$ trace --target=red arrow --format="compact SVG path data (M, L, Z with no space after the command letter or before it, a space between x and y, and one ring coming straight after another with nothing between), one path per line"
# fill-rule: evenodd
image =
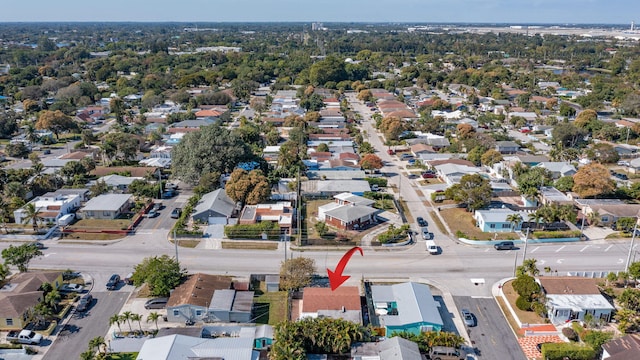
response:
M353 254L356 250L360 252L361 256L363 256L363 250L359 247L354 247L343 255L336 268L335 272L327 268L328 275L331 289L334 291L341 286L344 282L350 278L350 276L342 274L348 262Z

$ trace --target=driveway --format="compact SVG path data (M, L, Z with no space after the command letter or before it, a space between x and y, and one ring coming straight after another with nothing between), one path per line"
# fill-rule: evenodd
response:
M83 314L73 313L76 309L72 309L71 318L62 331L58 332L52 345L47 349L43 359L48 360L58 360L79 359L81 353L87 350L89 341L96 337L104 337L109 327L109 318L113 315L118 313L128 297L130 293L131 287L126 286L117 291L108 291L91 292L94 298L93 304L87 312ZM101 290L103 284L96 284Z
M490 297L485 298L479 297L453 297L458 309L466 308L475 316L476 322L476 326L472 327L467 327L467 332L476 351L476 355L478 359L503 359L505 354L509 354L509 360L527 360L515 336L495 300ZM455 316L460 316L460 314L455 314Z

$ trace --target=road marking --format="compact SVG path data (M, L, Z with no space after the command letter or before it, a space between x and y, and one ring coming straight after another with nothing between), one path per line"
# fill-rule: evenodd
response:
M587 245L583 247L580 251L581 252L582 252L590 247L590 245Z
M535 248L530 252L532 253L536 252L540 247L537 247Z
M620 264L624 263L624 259L618 259L618 262L616 263Z
M544 265L546 261L544 260L539 260L537 261L540 265Z
M484 252L489 252L490 250L490 248L488 248L484 250L486 251Z
M46 253L48 254L44 254L44 256L45 258L51 256L49 255L54 255L57 253Z
M557 263L559 264L563 264L561 263L565 260L563 259L557 259Z
M609 251L613 246L614 245L610 245L603 251L605 252Z
M472 299L493 299L493 297L489 296L471 296Z
M554 252L557 252L555 253L559 252L567 246L564 245L562 246Z
M150 235L154 233L150 231L149 231L137 231L134 233L141 235Z

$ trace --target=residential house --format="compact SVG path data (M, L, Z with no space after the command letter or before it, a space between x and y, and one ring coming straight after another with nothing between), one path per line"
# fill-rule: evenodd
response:
M596 321L600 320L608 322L612 319L612 315L615 310L614 306L601 294L597 285L598 279L571 277L539 277L537 280L541 286L546 298L547 315L553 324L561 324L573 320L585 321L585 315L590 314Z
M373 305L371 311L375 311L371 319L373 325L384 328L387 335L405 331L416 335L422 332L433 331L439 332L443 326L443 321L439 312L439 305L434 299L428 285L411 282L392 285L371 285L371 298L369 303Z
M104 182L108 188L124 193L128 192L128 188L134 181L138 180L142 181L145 179L142 177L136 177L124 176L114 174L101 177L96 181L97 183Z
M520 231L522 227L522 223L528 221L528 213L515 211L505 208L495 209L476 210L474 214L474 218L478 227L484 232L505 232ZM514 214L520 215L522 219L519 223L513 223L507 219Z
M91 199L77 212L77 216L82 219L108 219L110 220L115 219L122 214L129 211L133 200L133 196L129 194L102 194Z
M360 229L369 224L375 223L375 214L380 211L371 207L376 201L346 192L334 196L335 201L318 207L318 219L327 223L340 229L353 230Z
M539 189L541 201L543 205L557 204L560 205L573 205L573 200L563 193L554 187L543 186Z
M197 320L206 319L206 321L221 322L234 322L247 323L251 322L251 314L254 292L252 291L239 291L231 289L219 289L214 292L207 310L207 316L200 318L197 311L193 320Z
M50 271L34 272L19 273L6 280L0 291L0 330L18 330L22 329L26 326L29 316L29 310L43 300L44 293L40 287L45 283L51 283L55 289L61 286L63 281L62 272Z
M362 180L369 176L362 170L341 171L322 170L308 170L305 175L311 180Z
M164 145L162 146L157 146L152 149L149 156L151 158L156 158L171 159L172 146L168 146Z
M219 337L211 339L205 339L181 335L168 335L170 336L158 337L146 340L144 344L137 355L136 360L165 360L210 359L239 360L259 360L259 352L253 349L254 341L249 338Z
M109 167L97 166L90 174L100 177L112 174L124 175L127 174L128 176L158 179L161 174L160 168L154 167L127 166Z
M557 179L561 177L568 176L573 176L577 171L575 167L571 164L567 162L541 162L535 166L540 167L547 169L551 174L553 179Z
M209 310L216 290L224 290L232 288L232 282L229 277L197 273L189 276L187 280L172 291L166 306L168 321L177 322L183 322L189 320L193 321L207 319L214 314L209 314ZM219 303L215 306L221 307Z
M278 160L280 152L280 146L266 146L263 150L263 156L262 156L268 163L276 165L278 162Z
M324 317L328 317L336 319L341 319L353 322L357 324L362 324L362 313L359 288L354 286L342 286L334 290L329 288L307 287L303 289L302 308L298 318L305 318L309 317L313 318Z
M198 203L195 207L193 215L192 214L193 220L208 224L228 224L230 219L236 210L236 203L226 194L225 190L221 188L203 195Z
M216 123L216 120L209 118L203 118L205 119L187 120L171 124L171 125L167 130L168 133L184 133L196 131L199 131L200 128L206 126Z
M597 201L599 199L578 199L574 200L579 207L581 207L581 211L589 220L595 213L598 219L596 224L603 226L610 226L615 223L621 218L635 218L640 216L640 204L627 204L621 201L616 201L613 199L601 199ZM584 201L586 200L597 200L595 201ZM613 200L615 201L605 201L607 200Z
M520 149L520 145L512 141L497 141L495 145L495 150L501 153L502 154L514 154Z
M435 169L439 177L445 181L449 186L459 183L461 179L464 175L477 174L482 172L482 169L474 166L462 165L455 163L449 162L443 164L434 166Z
M430 145L434 152L436 152L451 145L447 138L443 136L430 133L425 133L416 131L412 133L417 137L406 140L407 144L411 145L420 144Z
M364 192L371 191L371 188L368 182L364 180L310 180L306 181L303 181L301 185L302 192L305 196L316 197L329 197L344 192L349 192L353 194L363 196Z
M419 157L421 154L428 153L433 153L435 152L432 146L424 144L425 143L417 143L410 146L411 152L415 157Z
M636 360L640 351L640 334L629 334L620 338L612 340L602 345L602 360Z
M31 200L28 204L33 204L42 222L47 223L56 223L59 218L76 210L81 207L81 199L79 195L73 194L65 194L56 192L52 192L37 197ZM25 222L27 214L25 205L13 212L14 217L16 224L21 224Z
M254 224L267 221L279 224L281 234L292 234L292 227L294 214L294 211L290 201L285 201L272 204L268 204L246 205L242 211L238 223L241 224Z
M355 343L351 348L351 360L421 360L423 359L418 346L415 342L396 336L377 342Z

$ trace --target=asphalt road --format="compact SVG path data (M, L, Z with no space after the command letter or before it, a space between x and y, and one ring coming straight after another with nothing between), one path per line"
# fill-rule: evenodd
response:
M476 349L476 355L478 359L506 359L505 354L509 354L507 359L514 360L527 360L519 345L510 327L499 308L495 300L491 298L453 297L458 310L465 308L469 310L474 316L476 320L476 326L466 328L472 342L471 346ZM455 316L460 317L459 311Z

